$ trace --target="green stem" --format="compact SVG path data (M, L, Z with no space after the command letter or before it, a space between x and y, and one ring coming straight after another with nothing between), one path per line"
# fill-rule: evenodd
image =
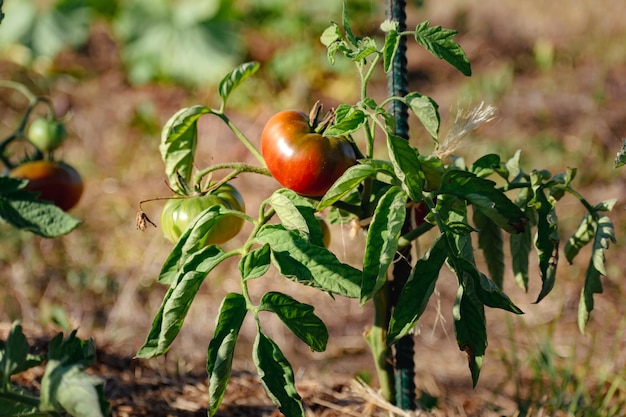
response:
M592 215L596 213L596 211L592 205L578 192L569 186L565 189L577 198L583 205L588 211Z
M365 338L369 346L373 357L382 396L386 399L393 399L395 396L395 384L393 376L393 358L392 351L387 345L386 335L389 322L389 307L388 284L384 284L386 285L374 295L373 300L375 310L375 314L373 326L366 333Z
M271 176L271 173L266 168L262 168L243 163L225 163L213 165L197 172L194 177L194 184L201 184L202 179L207 175L215 171L225 169L232 169L232 172L228 174L225 178L219 181L215 186L215 188L231 180L241 173L246 172L255 173L267 176Z
M262 155L258 150L251 142L237 127L224 113L220 112L214 112L214 114L224 121L226 124L237 137L248 149L257 159L261 164L264 168L266 165L265 161Z

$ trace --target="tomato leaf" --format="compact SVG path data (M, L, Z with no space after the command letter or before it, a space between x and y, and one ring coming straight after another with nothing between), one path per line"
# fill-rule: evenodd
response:
M310 242L318 246L323 246L323 233L319 222L315 216L315 209L309 200L288 189L278 189L268 200L276 212L281 221L282 225L289 230L296 230L301 232L308 238Z
M138 357L148 358L164 354L168 351L171 344L178 334L193 300L200 286L210 271L225 259L224 253L218 246L212 245L203 248L187 257L182 265L170 276L171 282L170 287L165 295L160 308L153 321L152 327L143 345L137 354Z
M363 264L363 277L360 300L362 305L369 300L385 283L387 279L387 272L395 257L399 238L406 215L407 194L399 187L393 185L382 197L378 203L368 230L366 242L366 247Z
M478 381L485 351L487 346L486 321L484 307L471 291L471 287L467 290L463 285L459 285L453 308L453 314L455 334L459 348L467 354L469 367L472 377L473 386L475 387Z
M438 104L431 98L420 94L416 92L412 92L403 97L402 100L421 122L432 138L437 140L440 126L440 117L438 109Z
M281 225L264 225L257 235L257 240L263 244L269 244L272 251L272 262L284 277L294 279L299 282L317 287L330 292L353 298L359 297L362 274L359 270L349 265L341 263L332 252L323 247L310 244L308 240L295 230L287 230Z
M517 234L510 235L509 243L512 257L512 267L515 280L521 288L528 292L529 268L529 258L532 242L532 230L529 225L524 232Z
M388 135L387 142L388 150L390 159L393 163L395 174L402 182L404 189L413 201L420 201L422 198L422 192L424 180L424 175L420 167L419 152L409 144L407 140L394 135Z
M365 122L365 115L363 111L350 107L349 110L339 118L336 117L334 124L325 129L323 135L327 137L336 136L346 136L360 129Z
M261 65L257 62L248 62L240 65L224 77L220 82L218 88L218 92L222 100L222 108L224 108L228 98L235 88L242 84L248 78L258 71Z
M482 178L480 178L471 172L459 170L449 170L443 175L440 191L443 193L448 193L464 199L471 203L475 209L482 211L485 215L493 220L501 228L510 233L519 233L523 232L526 226L528 219L518 206L511 201L503 192L495 188L495 182Z
M215 415L222 401L231 373L235 346L240 329L247 312L245 299L242 295L234 293L229 293L222 302L213 338L209 344L207 358L207 370L209 385L208 389L209 399L208 415L211 416Z
M401 37L397 30L398 26L397 22L392 22L389 26L385 39L385 43L383 47L383 54L384 70L387 74L391 69L393 60L397 52L400 42Z
M82 223L50 202L37 199L37 193L30 192L23 189L27 184L27 180L18 179L7 177L0 177L0 218L15 228L29 231L43 237L56 237L69 233Z
M191 270L188 268L195 268L195 270L207 272L214 267L213 262L213 257L209 256L205 259L201 258L199 254L204 254L208 251L204 246L207 234L217 222L221 216L225 215L230 211L218 206L214 206L202 212L195 218L194 218L185 231L184 231L165 262L158 277L159 282L165 284L170 284L176 281L180 275L180 271L187 270Z
M410 332L414 328L422 314L425 310L430 297L434 291L437 280L441 269L448 255L445 239L438 237L429 250L415 265L406 283L400 292L398 301L390 321L387 340L388 344L392 345Z
M161 142L159 148L165 167L165 173L168 179L170 188L177 193L183 195L187 194L186 185L190 184L193 168L194 157L197 145L197 121L201 115L213 113L211 109L202 105L196 105L191 107L181 109L177 112L167 121L162 130L161 137ZM180 184L181 177L185 184Z
M300 396L296 390L293 369L275 342L262 333L260 326L253 346L253 360L256 366L262 384L267 394L273 402L285 416L296 417L304 417L305 413Z
M456 30L444 29L440 26L436 26L430 27L430 21L426 21L417 25L415 32L415 38L417 42L423 46L433 55L438 58L446 61L467 76L471 76L471 65L466 55L458 43L451 39L459 33Z
M299 302L288 295L278 292L268 292L262 297L259 309L274 312L280 319L294 334L308 345L314 351L321 352L325 350L328 339L328 331L324 323L318 316L314 314L314 307L310 305Z
M472 164L470 171L478 176L483 178L488 176L500 169L501 161L500 156L496 154L488 154L481 157Z
M41 411L57 411L63 409L73 416L98 417L108 415L108 405L104 397L104 380L85 372L84 367L95 359L95 345L93 339L84 341L76 337L76 331L74 331L65 339L59 334L49 343L48 359L41 383L41 402L39 407Z
M392 165L388 161L370 160L360 160L358 164L347 169L337 180L326 193L316 208L320 211L332 205L347 195L352 191L363 181L368 178L379 177L391 183L395 176Z
M611 242L615 243L614 226L609 217L605 216L601 216L597 221L595 225L595 231L591 258L586 272L584 285L581 294L578 312L578 323L579 329L584 335L586 325L589 319L590 314L594 307L593 295L597 293L603 293L603 288L600 278L606 275L605 264L605 253Z
M505 270L504 255L503 238L501 229L492 220L479 210L474 210L473 215L473 221L478 230L478 247L482 250L487 266L491 278L499 288L503 288L504 270Z
M537 231L535 237L535 246L539 260L539 265L542 282L542 288L537 298L536 303L540 302L545 296L549 294L554 286L556 278L556 271L559 254L559 240L557 216L554 205L554 199L548 199L541 184L541 175L535 172L531 174L531 180L534 196L529 204L535 207L536 212L538 216L537 225Z
M564 250L566 258L571 265L575 257L583 247L594 239L597 224L592 215L587 214L582 219L576 231L567 241Z
M256 279L264 275L269 268L271 260L270 257L270 250L269 245L266 244L247 253L242 257L239 263L239 268L241 275L244 280Z

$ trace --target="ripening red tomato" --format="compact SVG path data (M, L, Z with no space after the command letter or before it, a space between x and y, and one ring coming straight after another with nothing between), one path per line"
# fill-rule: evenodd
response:
M161 214L161 227L166 238L175 244L193 219L206 209L218 205L228 209L245 212L244 200L238 190L230 184L224 184L211 192L203 195L172 199L167 201ZM219 219L207 234L206 245L223 243L231 239L239 233L245 221L240 217L233 215L225 215Z
M313 197L324 195L336 180L350 167L356 163L356 156L351 144L346 138L338 137L325 137L312 129L307 115L301 112L288 110L280 112L269 119L264 128L261 139L261 150L268 169L276 180L284 187L292 190L301 195Z
M40 193L39 199L50 201L60 208L65 211L69 210L75 206L79 201L83 191L83 182L79 174L73 167L66 163L46 160L38 160L23 163L10 171L9 176L17 178L24 178L30 180L25 189Z

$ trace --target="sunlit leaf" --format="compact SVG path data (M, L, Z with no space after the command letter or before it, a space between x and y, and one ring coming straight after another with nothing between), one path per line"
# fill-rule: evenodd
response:
M318 316L314 314L314 307L310 305L299 302L288 295L278 292L268 292L262 297L261 302L260 309L274 312L287 327L299 338L303 341L314 351L321 352L325 350L328 339L328 331L325 324Z
M234 293L229 293L222 302L216 323L216 327L213 338L209 344L207 356L207 370L209 385L208 389L209 399L208 415L213 416L217 411L222 401L231 373L235 346L240 329L247 312L245 299L242 295Z
M362 275L361 271L349 265L341 263L334 254L323 247L310 244L308 240L295 230L287 230L281 225L266 225L258 232L257 239L261 244L269 244L272 251L272 261L283 276L301 283L314 286L330 292L353 298L359 298Z
M285 416L296 417L304 417L305 413L300 396L296 390L293 369L275 342L262 333L259 327L253 348L253 360L256 366L262 384L267 394L273 402Z
M403 100L410 110L416 115L432 138L437 139L440 125L440 117L438 109L438 105L432 98L413 92L404 96Z
M255 248L243 256L242 257L239 263L239 268L242 279L247 280L259 278L265 274L269 268L271 262L269 245L266 244L259 248Z
M387 272L395 257L399 238L406 215L407 194L397 186L392 186L383 196L377 204L367 235L366 247L363 264L363 279L361 291L361 305L368 300L383 286L387 279Z
M454 30L444 29L440 26L435 26L431 27L428 20L417 25L415 33L416 41L422 45L432 54L438 58L443 59L467 76L471 76L471 66L469 61L459 44L451 38L459 33Z
M223 78L219 84L218 89L218 93L222 99L224 106L232 91L235 89L251 76L258 71L261 65L257 62L247 62L237 67Z
M402 181L404 189L413 201L420 201L422 198L422 192L424 181L424 175L420 168L419 152L409 144L407 140L397 136L389 135L387 141L387 145L390 159L393 164L396 176Z
M187 193L184 184L180 184L180 177L186 184L190 184L193 167L194 158L197 145L197 121L201 115L212 113L211 109L202 105L196 105L191 107L182 109L175 113L166 123L163 128L161 136L161 142L159 148L162 159L165 165L165 174L168 179L170 188L179 194L184 195Z
M400 42L401 38L399 34L396 29L390 29L386 35L385 39L385 43L383 49L383 53L384 71L389 72L392 67L393 60L397 52ZM397 28L397 21L396 26Z
M578 314L578 325L581 332L584 333L590 314L594 307L593 295L598 293L602 293L603 289L600 278L606 275L605 264L605 253L611 242L615 243L614 227L609 217L603 215L597 221L593 243L591 259L585 275L585 280L580 299Z

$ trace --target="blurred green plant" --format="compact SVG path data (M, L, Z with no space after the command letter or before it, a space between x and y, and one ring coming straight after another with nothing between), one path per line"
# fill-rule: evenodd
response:
M95 345L93 339L84 341L76 337L76 331L71 332L67 339L60 333L50 341L47 354L29 354L30 347L19 323L15 321L6 342L0 342L0 416L28 416L55 417L64 415L63 411L74 417L100 417L108 415L109 406L104 397L104 381L85 372L85 367L95 359ZM12 383L10 377L45 363L45 371L41 382L40 395L38 396Z

